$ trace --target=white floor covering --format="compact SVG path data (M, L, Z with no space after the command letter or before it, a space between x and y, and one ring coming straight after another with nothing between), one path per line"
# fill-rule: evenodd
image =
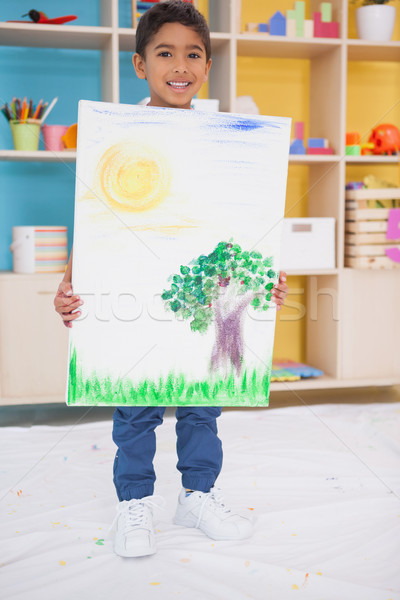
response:
M115 450L111 437L112 421L62 427L36 426L29 428L0 428L0 514L0 600L110 600L126 598L138 600L168 599L203 600L297 600L400 600L400 404L337 404L224 412L218 423L224 450L224 466L217 483L229 504L254 518L256 531L251 539L239 542L213 542L198 530L181 528L171 523L181 482L176 466L174 418L169 416L157 430L158 449L155 461L157 479L155 492L165 497L167 505L156 521L158 551L156 556L125 560L113 554L112 539L106 536L117 502L111 475Z

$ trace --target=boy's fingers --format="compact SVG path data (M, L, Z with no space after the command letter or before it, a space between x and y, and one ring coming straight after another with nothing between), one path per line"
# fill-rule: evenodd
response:
M74 313L61 313L61 314L63 321L71 321L77 318L81 315L81 311Z
M285 292L278 289L275 289L273 293L273 297L274 296L278 298L285 298L287 294Z
M73 295L72 285L70 282L62 281L59 286L58 289L59 292L61 292L66 295L69 296Z
M63 297L56 297L54 304L57 312L62 311L68 308L73 309L71 308L76 308L84 303L83 302L83 301L78 298L79 297L73 296L69 298Z
M83 303L81 300L69 301L62 299L62 303L60 304L60 308L61 310L66 312L70 312L75 309L82 305Z

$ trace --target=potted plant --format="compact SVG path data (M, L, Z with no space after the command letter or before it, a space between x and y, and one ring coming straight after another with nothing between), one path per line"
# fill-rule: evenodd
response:
M370 41L379 41L386 42L391 40L393 32L396 14L396 7L387 5L390 0L362 0L362 5L356 9L356 21L358 37L363 40ZM360 2L355 0L358 5Z

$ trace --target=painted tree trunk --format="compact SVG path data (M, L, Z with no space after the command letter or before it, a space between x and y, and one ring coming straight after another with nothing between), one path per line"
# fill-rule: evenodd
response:
M238 377L241 374L244 349L242 333L242 321L245 309L249 304L253 295L250 297L242 298L241 302L237 304L228 312L223 313L220 300L216 301L215 314L216 340L213 349L211 359L211 372L219 372L223 375L227 375L233 369Z

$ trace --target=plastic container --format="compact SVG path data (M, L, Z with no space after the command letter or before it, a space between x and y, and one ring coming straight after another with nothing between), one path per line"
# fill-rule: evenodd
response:
M26 122L14 121L10 121L10 124L13 140L15 150L26 151L37 151L39 146L39 137L41 120L28 119Z
M12 228L12 237L13 241L9 248L13 254L13 271L16 273L33 273L56 272L64 272L68 256L67 253L67 226L17 226Z
M66 148L69 149L76 149L77 147L77 124L75 123L68 128L66 132L63 136L62 139Z
M65 146L62 138L68 130L69 126L59 125L48 125L44 124L42 127L42 132L44 144L47 151L53 151L55 152L64 150Z

